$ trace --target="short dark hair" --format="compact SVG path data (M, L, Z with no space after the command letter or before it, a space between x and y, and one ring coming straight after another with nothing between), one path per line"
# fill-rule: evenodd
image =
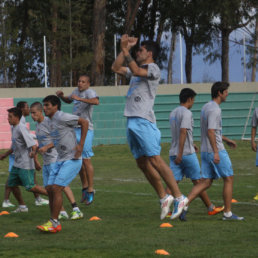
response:
M189 98L193 98L197 95L195 91L189 88L183 88L180 93L179 97L180 103L186 103Z
M21 119L22 115L22 113L21 109L20 109L16 107L12 107L14 108L7 109L8 113L12 113L12 114L20 119Z
M212 99L216 98L218 96L219 92L222 93L229 88L230 84L228 82L224 82L218 81L220 82L215 82L212 87L211 90L211 95Z
M61 108L61 102L59 98L55 95L50 95L46 96L43 100L43 102L49 102L54 106L58 106L58 110L62 109Z
M160 51L160 47L158 43L150 40L145 40L147 41L142 41L140 45L145 47L147 51L148 51L152 52L152 56L154 61L156 60L158 56Z
M17 103L16 107L20 109L23 109L27 103L26 101L21 101Z
M30 108L34 108L34 107L38 109L36 110L42 111L43 109L43 107L41 103L39 102L35 102L31 104L30 107Z
M90 83L91 83L91 77L87 74L83 74L79 76L79 78L82 77L87 77Z

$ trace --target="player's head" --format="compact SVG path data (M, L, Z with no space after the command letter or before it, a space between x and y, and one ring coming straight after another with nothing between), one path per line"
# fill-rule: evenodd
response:
M35 103L31 104L30 109L31 116L34 121L38 122L42 122L44 118L43 113L43 107L41 103L39 102L33 102Z
M8 120L9 124L14 126L15 125L19 124L20 120L22 116L22 112L19 108L15 107L11 108L7 110L8 114Z
M212 86L211 91L211 95L212 99L215 99L219 97L222 103L223 102L226 100L226 99L228 95L228 89L230 85L228 82L215 82Z
M193 106L195 97L197 95L195 91L189 88L183 88L181 91L179 96L180 104L186 104L186 103L188 104L188 108L191 108Z
M78 87L79 91L83 91L89 88L90 86L90 77L87 75L81 75L79 78L78 83Z
M51 117L57 112L55 111L57 111L61 109L61 102L59 98L55 95L47 95L43 100L43 108L46 116Z
M28 116L30 112L29 106L27 102L25 101L21 101L17 103L16 107L20 109L22 111L22 115L24 116Z
M157 59L159 52L159 48L160 50L158 43L155 42L150 40L146 40L148 41L142 41L140 46L136 53L136 61L140 64L145 64L143 63L153 60L151 61L155 61Z

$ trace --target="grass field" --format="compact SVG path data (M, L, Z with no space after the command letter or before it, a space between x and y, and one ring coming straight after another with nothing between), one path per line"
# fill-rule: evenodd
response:
M112 257L157 257L155 249L164 249L170 253L171 257L258 257L258 202L253 201L253 197L258 191L258 171L254 164L256 155L251 150L249 142L238 142L238 150L228 150L233 164L235 175L234 192L233 197L240 202L233 204L233 212L245 217L245 221L234 222L221 220L222 215L208 216L207 211L202 202L198 199L193 202L190 207L187 222L164 220L175 226L171 228L160 228L161 221L159 220L160 210L157 196L138 169L126 145L100 146L94 148L95 156L92 160L95 168L95 184L96 194L94 203L90 207L80 204L80 208L84 213L84 219L76 221L63 221L62 230L59 234L44 234L36 230L36 225L46 222L49 217L48 207L35 207L33 195L23 190L23 196L29 208L29 214L13 214L0 216L0 257L7 257ZM222 205L222 180L216 180L208 192L211 199L216 205ZM0 173L1 183L0 192L2 198L5 182L7 178L8 159L0 162ZM79 203L81 195L81 189L79 176L70 184ZM189 180L183 180L180 184L181 191L186 194L190 191L192 184ZM169 145L163 144L162 155L167 162ZM15 232L20 238L3 238L7 232ZM71 213L71 207L65 198L64 203L66 210ZM88 221L91 216L101 217L101 221ZM38 171L38 181L42 183L42 176ZM10 200L15 203L13 195Z

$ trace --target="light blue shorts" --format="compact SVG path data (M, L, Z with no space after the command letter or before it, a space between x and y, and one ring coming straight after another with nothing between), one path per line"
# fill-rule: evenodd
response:
M129 146L134 157L136 159L143 156L152 157L150 156L160 155L161 149L160 143L161 135L160 131L159 130L155 124L145 119L136 117L129 117L131 118L127 118L127 138Z
M82 159L71 159L73 160L68 160L54 163L50 174L48 180L47 185L54 185L64 186L64 187L69 185L79 172L81 168L82 164Z
M196 153L192 153L194 154L186 155L184 155L183 154L181 163L178 165L174 163L174 161L176 158L176 156L170 156L170 167L173 173L176 180L177 181L181 181L185 175L186 178L190 178L192 180L197 180L201 178L200 166L199 163Z
M52 164L44 165L43 164L42 172L43 180L43 184L45 188L48 184L49 186L49 178L52 172L53 175L55 170L56 164L54 163L50 163Z
M201 165L202 177L205 178L210 178L214 179L227 177L232 176L233 176L234 172L233 174L232 164L228 154L226 150L221 150L223 151L219 151L220 162L216 165L213 161L214 157L214 153L210 153L204 152L201 153Z
M8 171L11 172L15 159L15 158L14 154L10 154L9 157L9 166Z
M92 130L88 130L84 145L82 154L82 158L84 159L89 158L93 156L94 156L94 154L92 148L93 141L94 135L94 131ZM81 138L81 128L79 127L77 128L75 128L75 132L77 141L77 143L79 143Z

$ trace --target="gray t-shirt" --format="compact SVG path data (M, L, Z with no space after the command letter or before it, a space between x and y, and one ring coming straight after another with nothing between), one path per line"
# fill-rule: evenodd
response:
M169 153L170 156L175 156L178 154L179 148L180 130L181 128L185 128L187 129L187 133L183 151L183 155L188 155L194 153L195 151L193 144L193 128L194 122L192 116L192 112L184 106L180 106L176 108L170 113L170 120L169 118L170 124L172 140L171 143L171 147Z
M26 127L26 120L24 116L22 114L21 120L20 118L20 123L24 124Z
M74 127L78 126L78 122L79 118L78 116L62 112L63 111L57 111L54 115L50 120L49 126L50 130L50 134L52 138L55 147L58 153L57 161L64 161L74 159L75 151L76 153L75 148L77 144L76 137L74 129Z
M212 153L213 151L208 136L208 129L215 129L216 144L219 152L220 151L225 149L223 144L222 137L222 123L221 110L219 106L216 102L212 101L210 101L204 105L201 111L201 118L200 122L201 130L201 152L205 152Z
M255 108L253 112L252 120L251 121L251 126L253 127L257 127L258 119L258 108Z
M41 123L37 123L36 128L36 136L38 141L39 147L40 148L53 142L51 136L50 137L50 132L49 128L50 128L49 122L50 124L50 119L47 117L45 117L43 121ZM48 149L48 151L43 154L43 165L48 165L52 163L56 162L58 154L55 148L50 148L52 149Z
M147 69L147 77L142 77L132 76L131 72L128 67L126 76L131 78L130 82L130 86L126 98L126 103L124 112L124 116L129 117L140 117L148 120L155 124L156 120L153 109L156 93L157 88L159 84L160 78L160 70L158 66L154 63L149 64L140 66Z
M24 124L20 123L19 124L13 127L12 128L12 148L15 159L14 164L15 167L25 169L35 169L34 159L29 157L29 155L31 151L31 147L37 144L34 142L33 138Z
M94 105L87 103L85 103L81 101L73 100L74 105L73 108L73 114L83 118L89 121L89 130L93 130L93 120L92 122L93 107ZM72 101L71 96L74 95L84 99L89 99L98 97L95 91L91 89L88 89L83 91L79 91L78 89L79 88L75 89L69 97Z

